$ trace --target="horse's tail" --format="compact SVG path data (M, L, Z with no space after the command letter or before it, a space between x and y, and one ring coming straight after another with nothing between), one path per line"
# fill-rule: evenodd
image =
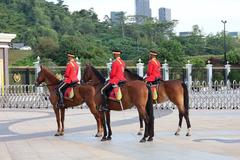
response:
M150 132L150 136L152 136L153 138L154 134L154 116L153 105L152 98L152 94L150 86L147 85L148 91L148 98L146 106L146 110L149 117L149 121L150 129L149 127L151 134Z
M185 113L187 113L188 115L189 111L189 98L188 87L187 86L183 81L182 86L184 91L183 95L184 93L183 97L184 95L184 101Z

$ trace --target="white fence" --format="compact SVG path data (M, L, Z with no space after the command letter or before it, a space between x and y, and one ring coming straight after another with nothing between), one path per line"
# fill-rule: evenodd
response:
M3 88L1 88L0 103L0 107L3 108L46 108L50 107L50 104L48 100L44 100L47 96L47 92L43 91L44 92L38 92L36 87L33 85L11 85L9 86L5 86L3 91Z
M192 88L189 93L190 97L190 106L191 108L200 109L238 109L240 106L240 82L238 82L234 81L233 83L227 82L227 86L226 84L225 86L223 81L219 82L215 81L211 86L211 87L205 82L194 82Z
M198 82L192 82L192 88L189 89L189 103L191 109L240 109L240 82L235 81L232 83L228 82L226 86L225 86L223 81L219 82L214 82L211 87L205 82ZM50 108L52 107L48 98L48 92L46 88L37 88L33 85L12 85L4 88L0 88L1 93L0 94L0 108L20 108L37 109ZM170 108L174 109L176 106L170 102L165 103L154 106L159 109ZM87 108L83 105L78 108Z

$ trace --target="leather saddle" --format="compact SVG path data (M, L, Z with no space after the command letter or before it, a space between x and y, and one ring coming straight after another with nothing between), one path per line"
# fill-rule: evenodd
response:
M153 100L157 100L158 96L158 87L161 82L161 80L162 79L158 78L154 81L147 84L150 86L152 94L152 98Z
M79 82L77 81L75 81L71 83L67 86L67 88L63 90L63 94L65 99L72 100L72 99L74 96L74 92L73 88L78 85Z
M125 81L121 81L117 84L119 85L115 85L111 86L113 87L109 94L108 99L116 101L121 101L122 97L121 87L127 82Z

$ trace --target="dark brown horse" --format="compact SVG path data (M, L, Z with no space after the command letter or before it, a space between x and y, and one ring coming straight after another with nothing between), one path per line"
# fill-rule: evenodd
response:
M36 84L38 87L41 83L45 82L50 94L49 97L50 101L53 106L54 111L56 116L57 126L57 132L54 136L60 136L64 135L64 125L65 113L65 109L66 108L80 105L85 102L88 106L91 112L94 116L97 122L97 126L98 130L96 137L98 137L102 136L103 131L101 122L100 115L97 109L96 110L96 105L94 101L95 93L95 88L90 85L84 84L86 85L77 85L73 88L74 92L74 96L72 99L64 97L64 106L66 107L60 109L57 106L58 101L58 97L56 94L56 87L59 82L60 82L52 72L51 72L46 68L42 66L41 65L41 70L38 74L38 76L36 80Z
M158 96L158 97L155 103L162 103L169 100L177 106L179 113L179 119L178 128L176 132L175 131L175 135L179 135L181 130L183 116L185 118L188 130L186 136L190 136L191 134L191 126L189 118L189 99L188 90L186 84L179 80L170 80L168 81L161 81L157 88ZM127 69L125 69L124 75L128 81L139 80L143 81L143 78ZM142 122L140 118L140 130L138 134L141 134Z
M112 110L120 111L132 108L135 105L137 109L141 118L144 120L145 124L145 132L143 137L140 142L145 142L147 137L148 137L148 141L152 141L153 140L154 132L154 121L153 108L151 96L151 92L150 88L148 88L144 82L137 80L129 82L128 82L121 87L122 94L123 96L121 101L122 105L118 102L113 100L108 99L108 107L111 111ZM103 86L105 83L105 79L101 74L100 72L96 70L93 66L89 65L88 64L85 68L82 80L86 83L88 83L94 86L96 90L96 94L95 101L98 107L99 106L101 105L103 100L101 95L100 90ZM110 117L110 111L108 112L102 112L101 116L102 115L104 134L102 138L102 141L109 140L111 140L112 130L111 132Z

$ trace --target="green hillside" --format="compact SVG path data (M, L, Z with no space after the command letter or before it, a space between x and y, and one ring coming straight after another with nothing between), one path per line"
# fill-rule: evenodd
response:
M20 42L32 47L34 52L34 57L23 59L32 54L28 52L12 54L10 58L10 64L22 65L27 64L31 64L37 56L47 59L58 65L65 65L66 61L66 53L71 52L81 59L82 64L87 63L91 63L95 65L105 65L111 56L112 58L111 49L120 49L123 51L122 58L132 64L135 64L140 57L144 63L147 63L149 50L155 50L160 52L158 58L162 61L167 60L170 65L181 66L185 64L188 56L209 55L222 55L224 50L223 47L223 34L219 33L215 35L203 35L197 24L192 27L192 35L185 37L178 37L173 31L178 22L177 21L163 22L151 18L141 17L145 23L140 24L134 23L134 19L139 18L134 16L127 16L124 14L118 16L119 23L115 24L111 23L111 20L107 18L102 22L99 21L98 16L93 9L76 11L71 13L63 0L59 0L55 3L42 0L0 0L0 32L11 33L16 33L17 37L13 42ZM232 63L240 63L240 43L238 39L226 36L228 57Z
M11 50L10 48L9 53L9 66L17 65L15 64L18 62L26 60L24 59L29 59L31 56L32 58L33 52L31 51L15 50Z

